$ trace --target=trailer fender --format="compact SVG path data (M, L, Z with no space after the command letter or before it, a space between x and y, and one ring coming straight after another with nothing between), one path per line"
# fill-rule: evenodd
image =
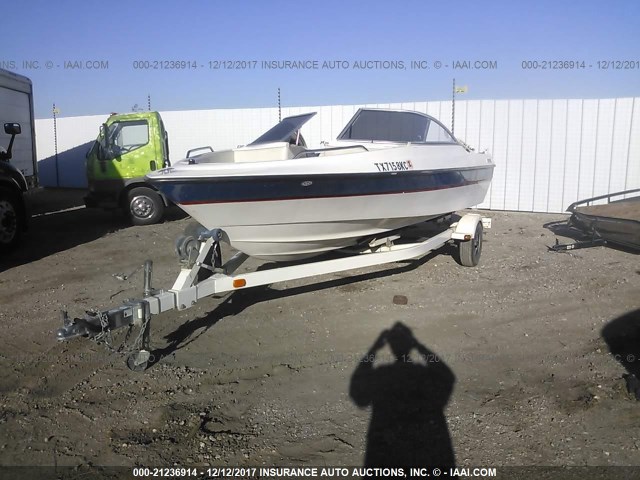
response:
M482 223L482 216L478 214L464 214L458 222L452 225L453 231L452 236L451 234L452 239L466 241L474 238L478 223Z

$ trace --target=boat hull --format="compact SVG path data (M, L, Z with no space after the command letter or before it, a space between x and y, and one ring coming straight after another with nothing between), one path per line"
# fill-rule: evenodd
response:
M227 236L225 240L235 248L251 256L270 261L288 261L312 257L328 251L352 246L363 240L393 230L416 224L451 212L479 204L483 201L492 177L493 164L465 168L366 174L258 176L254 177L186 178L167 181L157 178L154 185L207 229L221 228Z

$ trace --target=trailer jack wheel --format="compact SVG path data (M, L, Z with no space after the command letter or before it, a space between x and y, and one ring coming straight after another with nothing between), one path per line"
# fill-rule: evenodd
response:
M137 372L142 372L148 368L149 362L151 358L151 352L145 350L141 350L138 352L134 352L129 355L127 359L127 365L130 370Z

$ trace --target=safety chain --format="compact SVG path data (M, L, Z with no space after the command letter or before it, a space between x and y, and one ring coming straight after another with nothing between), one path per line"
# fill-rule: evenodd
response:
M104 345L107 349L113 353L118 353L128 355L132 353L136 353L143 349L144 345L144 338L145 332L148 327L150 320L150 315L147 314L145 319L135 340L132 345L127 348L125 348L133 330L133 324L128 326L126 334L120 346L116 348L113 343L113 339L112 332L110 328L107 314L97 310L91 312L99 317L101 328L101 332L91 338L97 343ZM150 341L150 332L149 334L149 343Z
M109 349L114 350L113 345L113 340L110 328L109 327L108 316L104 313L98 310L90 312L95 314L99 317L101 329L101 332L92 338L98 343L104 343Z

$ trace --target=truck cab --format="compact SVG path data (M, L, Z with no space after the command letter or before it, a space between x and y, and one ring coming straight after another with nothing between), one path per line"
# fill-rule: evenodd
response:
M6 150L0 145L0 253L16 246L20 239L22 232L27 229L29 215L25 194L28 188L27 182L21 171L10 163L15 136L21 134L21 125L17 123L4 123L4 132L11 137Z
M85 199L86 207L122 208L134 225L148 225L161 221L169 202L163 195L145 182L144 177L148 172L170 166L168 140L168 136L159 112L139 112L141 113L112 114L101 127L98 137L87 155L86 165L89 193Z

